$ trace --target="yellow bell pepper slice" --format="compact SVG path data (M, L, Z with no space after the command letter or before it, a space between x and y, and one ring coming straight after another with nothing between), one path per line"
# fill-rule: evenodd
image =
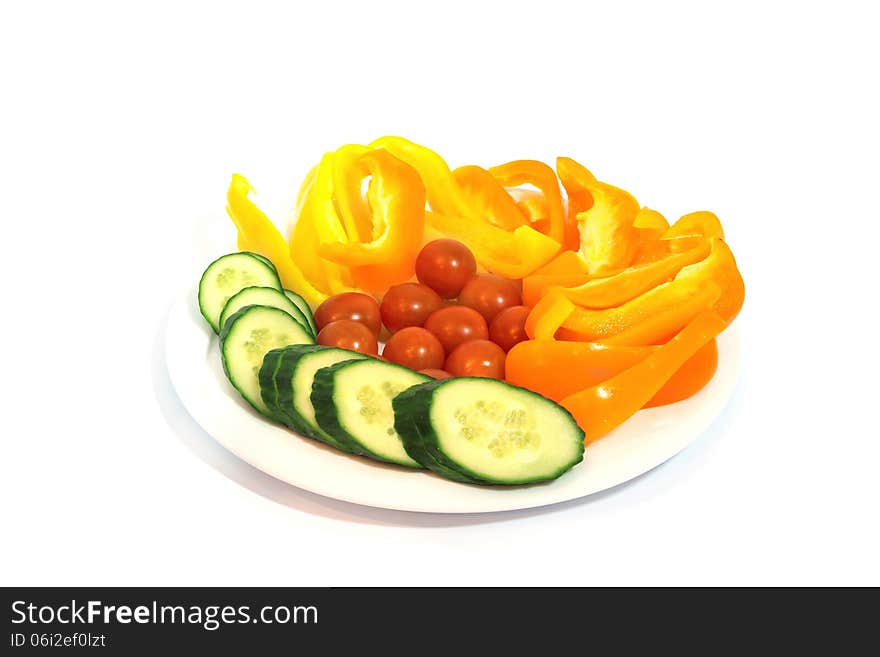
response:
M284 287L300 295L314 308L326 299L327 295L314 287L306 278L290 257L290 251L282 235L268 218L249 198L252 187L245 177L234 173L227 194L227 213L238 228L238 248L263 255L271 261L277 270Z
M349 170L346 187L333 189L333 203L342 215L342 221L363 235L367 232L356 224L365 219L354 215L361 211L352 209L363 203L360 181L370 175L366 218L371 222L370 236L366 239L356 237L320 243L317 250L322 257L350 268L355 283L358 287L374 293L382 293L392 286L410 279L414 274L415 260L421 247L425 220L425 188L416 170L384 149L361 151L347 163Z
M523 278L551 260L559 252L559 243L529 226L521 226L513 231L507 231L485 222L476 221L466 218L427 212L426 217L428 225L434 230L446 236L463 242L470 248L479 264L492 273L513 279Z
M493 176L505 187L515 187L519 185L528 184L534 185L543 193L549 214L548 218L549 222L547 234L562 246L566 242L565 225L565 218L559 184L554 170L544 163L536 160L515 160L489 169L489 173Z
M442 157L431 149L398 136L385 136L377 139L369 144L370 148L387 150L391 154L407 163L417 171L423 182L426 192L427 201L434 212L453 216L467 217L473 216L474 212L460 192L450 169Z

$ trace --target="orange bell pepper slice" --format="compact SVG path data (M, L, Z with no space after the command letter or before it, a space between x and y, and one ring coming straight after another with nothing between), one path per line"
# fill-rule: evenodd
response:
M565 217L559 183L553 169L544 163L536 160L517 160L490 168L489 173L493 176L505 187L514 187L525 184L532 184L541 191L547 204L549 225L546 234L554 240L561 246L565 244Z
M580 391L562 399L560 404L569 411L586 434L585 445L593 442L617 427L652 399L664 385L695 353L727 327L726 322L714 312L708 311L697 316L678 334L643 360L605 381Z
M238 245L240 249L260 254L269 259L275 267L284 286L300 295L313 307L324 301L328 297L311 284L292 260L288 246L281 234L270 220L249 198L252 188L246 177L234 173L227 194L227 212L238 229Z
M744 283L731 250L724 240L718 237L709 238L711 251L708 257L701 261L683 268L676 276L675 280L694 282L700 285L703 281L711 280L721 288L721 293L713 308L727 323L732 322L743 306L745 293Z
M414 275L414 264L422 243L424 228L425 189L417 171L385 150L365 150L356 151L356 155L345 165L352 169L351 183L340 189L334 188L329 204L325 198L325 214L330 214L332 210L348 218L343 221L355 235L341 236L325 241L319 230L320 242L317 250L322 257L338 264L350 267L355 284L360 288L373 293L381 293L393 285L406 281ZM362 202L360 180L369 175L371 179L367 194L372 226L368 241L357 241L365 230L359 226L357 205ZM319 168L318 181L322 174Z
M562 294L557 291L545 296L532 310L527 318L525 329L528 336L535 340L554 340L557 331L568 316L575 310L575 306Z
M566 192L568 201L568 222L577 225L577 215L591 208L593 204L593 198L589 190L591 186L597 183L596 179L588 169L570 157L558 157L556 161L556 168L558 176Z
M542 192L536 190L519 188L514 188L507 191L515 203L517 207L529 223L547 220L549 223L549 206Z
M662 214L649 208L643 207L638 212L633 222L633 227L638 228L652 229L659 232L658 238L668 231L670 227L669 223Z
M693 311L693 304L705 299L709 282L716 284L722 290L711 306L725 321L731 322L742 306L744 298L744 285L732 253L724 241L718 238L709 238L710 254L701 261L682 268L672 281L662 284L643 294L617 307L599 310L576 308L563 324L565 331L559 332L562 337L587 341L604 340L622 332L653 316L670 313L662 316L671 321L659 323L666 330L674 330L674 319L682 320L683 314L676 310L676 306L684 306L683 310ZM643 334L639 333L639 340L645 339ZM633 328L638 333L643 329Z
M496 226L510 231L528 223L514 200L497 180L486 170L476 165L470 165L457 168L451 172L461 194L474 212Z
M650 348L617 346L591 343L538 339L519 342L508 352L505 363L506 382L532 390L558 402L570 395L606 380L646 358L651 352Z
M569 218L577 223L580 233L580 252L588 263L590 275L602 275L621 270L629 265L635 252L639 234L633 224L640 212L638 202L627 192L597 180L590 171L571 158L559 157L557 161L557 172L568 195ZM650 215L647 211L643 216L643 221L647 221Z
M556 287L573 288L585 284L590 280L588 275L584 274L533 274L522 278L522 296L524 304L531 307L536 306L549 290Z
M534 391L557 402L584 389L600 384L643 360L660 347L635 347L555 340L528 340L516 344L506 356L505 370L507 382ZM676 371L657 393L645 404L645 408L670 404L690 397L698 392L711 380L717 368L718 360L717 344L714 339L701 348Z
M691 397L702 389L712 378L717 370L718 360L718 351L716 339L712 339L701 348L676 371L663 386L643 407L647 408L670 404Z
M535 270L534 275L588 275L588 269L587 264L579 253L575 251L561 251L557 256L541 267Z
M629 268L618 274L604 278L594 279L577 287L562 288L563 294L574 303L585 308L601 309L618 306L670 280L684 267L704 259L709 255L710 249L709 242L705 240L697 247L685 252L673 255L658 261Z
M661 344L667 341L696 316L700 313L714 306L721 295L721 289L714 281L708 281L693 293L680 301L649 316L622 331L601 341L606 344L619 345L650 345Z
M679 237L691 235L700 235L706 237L724 238L723 228L720 221L714 213L706 211L700 211L684 215L670 227L666 231L662 237L667 238Z

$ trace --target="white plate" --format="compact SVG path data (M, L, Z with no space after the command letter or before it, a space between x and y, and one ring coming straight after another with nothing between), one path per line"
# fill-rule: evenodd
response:
M583 462L554 482L510 488L477 486L450 482L430 473L396 467L345 454L273 424L252 410L228 382L222 370L217 339L197 310L195 290L190 290L177 301L169 316L166 339L168 371L179 396L194 419L223 446L248 463L282 481L328 497L369 506L407 511L453 513L491 512L530 508L576 499L621 484L663 463L696 440L722 411L734 389L739 367L739 341L731 328L719 336L719 366L716 374L707 386L692 398L667 406L642 410L608 435L587 447Z

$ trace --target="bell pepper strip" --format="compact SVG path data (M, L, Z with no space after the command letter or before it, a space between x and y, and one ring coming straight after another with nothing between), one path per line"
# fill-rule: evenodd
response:
M727 327L726 322L714 312L708 311L697 316L678 334L643 360L605 381L561 399L560 404L569 411L586 434L585 444L589 444L604 436L634 414L653 398L664 385L695 353Z
M528 226L521 226L513 231L507 231L486 222L476 221L465 217L445 215L433 212L426 212L426 222L431 229L445 236L461 241L469 246L479 264L490 272L512 279L519 279L530 274L553 258L559 250L559 243Z
M357 157L348 163L362 177L371 176L367 197L375 237L363 242L356 237L319 243L318 250L320 256L333 262L350 268L356 286L372 293L382 293L390 287L413 277L416 258L423 240L425 211L425 188L416 170L384 150L359 150ZM331 202L343 217L343 224L348 224L360 233L361 229L354 218L348 220L344 219L362 200L360 180L353 178L341 189L335 189Z
M616 346L592 343L538 339L524 341L515 345L507 355L505 363L506 382L529 389L558 402L570 395L607 380L639 362L648 356L654 348Z
M339 242L348 242L348 234L337 212L333 194L333 184L334 152L329 152L322 156L306 208L311 215L311 219L317 238L317 243L309 245L305 248L315 248L321 259L330 293L333 295L357 289L349 268L326 257L321 251L323 245Z
M427 201L432 211L441 214L463 217L472 217L475 213L461 193L449 167L440 155L430 149L398 136L386 136L374 140L369 146L374 149L383 149L407 163L417 171L424 185Z
M568 206L567 220L572 224L577 225L577 215L590 209L593 204L593 198L589 189L598 182L591 172L582 165L571 158L565 157L558 157L556 161L556 168L558 176L567 194Z
M658 261L629 268L613 276L591 280L577 287L562 288L562 293L575 304L586 308L601 309L618 306L670 280L684 267L704 259L709 255L710 249L709 242L705 239L700 246L685 252L673 255Z
M722 239L724 238L723 228L720 221L714 213L706 211L699 211L684 215L670 227L666 231L662 237L667 238L679 237L691 235L700 235L706 237L716 237Z
M561 246L565 244L565 217L559 183L553 169L544 163L536 160L517 160L490 168L489 173L498 180L501 185L509 188L527 184L533 185L542 192L548 207L549 227L546 234L554 240Z
M699 284L707 280L715 282L721 289L721 294L712 308L728 323L732 322L739 312L744 302L745 290L743 279L739 271L733 254L729 247L723 239L716 237L710 239L710 254L704 260L684 268L676 275L675 281L695 282Z
M714 281L707 281L704 285L679 302L645 318L617 334L602 340L605 344L634 346L641 345L653 345L665 343L697 315L713 307L721 295L721 289Z
M550 289L555 287L572 288L585 284L590 280L587 274L533 274L522 278L522 295L523 303L528 306L533 307L545 296Z
M629 266L636 250L638 233L632 224L640 209L636 200L627 192L606 184L597 182L589 190L593 198L593 206L588 210L577 215L578 226L580 233L580 251L587 263L591 275L609 274Z
M238 244L240 249L257 253L269 259L275 267L284 286L300 295L314 308L327 298L325 294L315 288L305 277L290 257L288 246L281 234L270 220L249 198L252 187L245 177L234 173L227 194L227 213L238 228Z
M638 212L633 222L634 228L643 228L654 229L658 231L660 235L666 232L670 227L669 223L661 213L643 206Z
M466 200L472 211L495 226L511 231L522 225L526 225L530 222L523 215L514 200L503 187L487 170L475 165L470 165L457 168L451 172L461 194Z
M523 188L512 188L507 191L528 223L533 223L540 220L549 220L549 206L542 192L536 190Z
M643 239L637 246L632 262L634 266L657 261L676 253L680 253L697 247L705 242L704 236L695 235L664 239Z
M526 321L525 328L527 335L534 340L554 340L557 331L568 316L575 310L575 306L558 291L547 295L532 309Z
M585 341L603 341L671 308L674 308L695 297L705 288L709 278L681 280L677 277L671 281L660 285L641 295L616 307L598 310L576 307L564 322L560 336L564 338ZM549 294L559 293L552 290Z
M364 197L361 186L364 179L370 173L361 158L370 150L364 145L348 144L341 147L334 152L332 166L332 181L333 199L339 216L350 240L358 242L369 242L374 239L375 234L381 234L383 226L374 227L374 221L369 205Z
M712 339L701 348L689 359L682 366L644 406L644 409L674 403L690 397L700 391L712 378L717 370L718 360L718 351L716 339Z
M534 272L535 275L588 275L588 270L587 264L582 257L577 251L564 251Z

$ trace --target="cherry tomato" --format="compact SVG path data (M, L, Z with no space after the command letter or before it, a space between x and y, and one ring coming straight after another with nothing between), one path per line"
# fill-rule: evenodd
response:
M503 309L522 304L521 294L516 285L510 280L490 274L482 274L472 278L461 291L458 300L460 304L472 308L477 311L489 322Z
M376 337L367 326L357 321L349 319L342 319L326 324L319 332L316 340L319 345L338 347L371 355L378 355L378 345Z
M505 374L505 352L496 344L488 340L473 340L460 345L450 354L443 368L454 376L486 377L490 378L503 379Z
M470 249L462 243L451 239L438 239L426 244L417 257L415 265L415 271L419 281L431 288L443 298L448 299L455 298L466 284L473 276L476 271L476 261Z
M486 321L480 313L464 306L449 306L433 312L424 323L424 328L431 332L439 340L448 355L459 345L471 340L488 338L488 327Z
M510 350L515 344L528 339L525 328L526 320L531 310L528 306L519 305L506 308L494 317L489 326L489 338L506 352Z
M441 380L445 379L452 378L451 374L443 370L439 369L424 369L419 371L419 373L424 374L431 377L435 379Z
M383 299L380 308L382 322L392 333L409 326L421 326L430 314L442 306L442 300L435 291L425 285L414 283L404 283L390 288Z
M354 292L346 292L329 298L319 305L314 314L314 321L319 332L328 324L342 319L357 321L368 327L374 336L378 336L381 326L381 319L379 307L374 298L365 294Z
M382 354L384 359L415 370L432 369L439 369L443 366L444 353L442 345L432 333L420 327L406 327L392 335L386 343Z

